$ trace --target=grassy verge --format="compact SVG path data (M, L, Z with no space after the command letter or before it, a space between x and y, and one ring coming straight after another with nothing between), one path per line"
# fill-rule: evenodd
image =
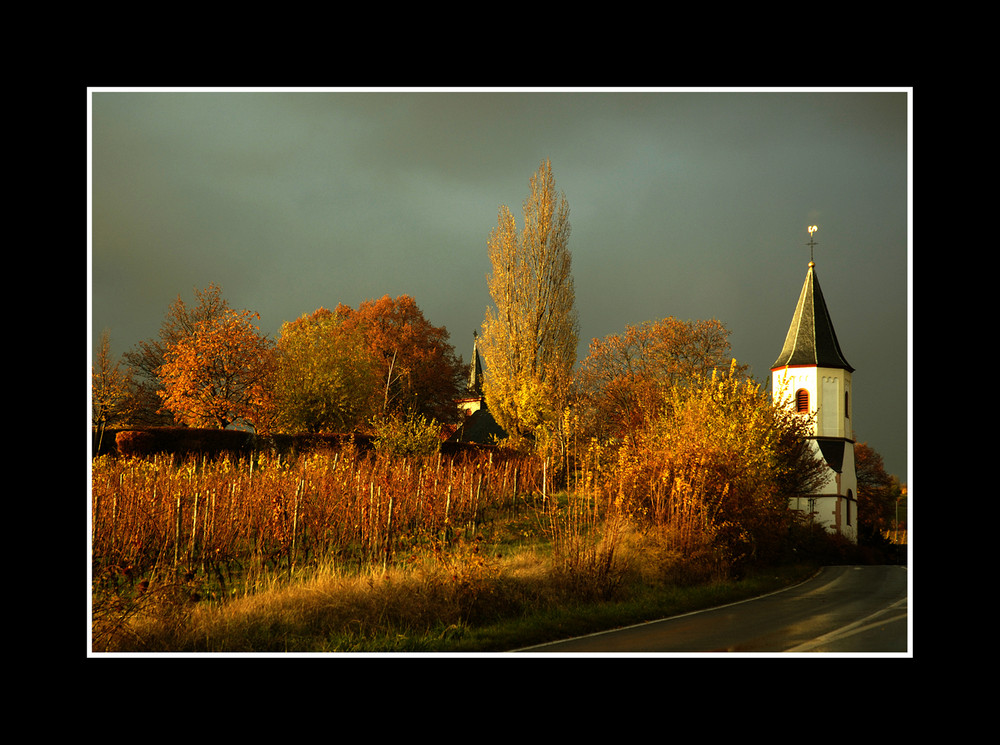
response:
M726 604L764 594L798 582L815 572L815 566L797 566L768 571L738 580L723 580L690 586L656 587L641 586L634 588L627 599L574 606L570 605L546 612L469 631L465 638L456 638L445 651L468 652L514 650L548 642L626 626Z

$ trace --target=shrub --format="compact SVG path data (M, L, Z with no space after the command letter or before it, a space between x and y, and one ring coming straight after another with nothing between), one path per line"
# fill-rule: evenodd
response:
M390 415L376 419L372 424L374 432L374 447L379 452L404 457L424 457L438 452L440 448L440 427L433 419L429 420L422 415L410 413L406 415Z
M735 366L728 375L697 376L670 389L664 407L648 426L620 445L616 462L604 484L607 495L616 498L629 514L664 530L676 549L689 554L708 546L723 564L732 568L771 556L785 539L788 525L787 499L791 491L811 482L818 462L807 458L800 422L772 403L757 384L739 375Z

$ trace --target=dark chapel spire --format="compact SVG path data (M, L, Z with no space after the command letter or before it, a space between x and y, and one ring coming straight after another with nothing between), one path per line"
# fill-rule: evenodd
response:
M853 373L854 368L847 362L841 350L820 286L815 270L815 262L810 260L807 273L781 353L772 366L772 370L779 367L805 365L843 369ZM811 239L809 245L812 249L816 244L812 238L815 226L809 230Z

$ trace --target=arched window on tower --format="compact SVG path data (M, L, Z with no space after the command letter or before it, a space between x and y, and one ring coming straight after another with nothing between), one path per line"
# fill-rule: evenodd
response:
M803 388L796 391L796 413L809 413L809 391Z
M844 408L845 418L850 418L849 397L849 392L845 390L844 403Z

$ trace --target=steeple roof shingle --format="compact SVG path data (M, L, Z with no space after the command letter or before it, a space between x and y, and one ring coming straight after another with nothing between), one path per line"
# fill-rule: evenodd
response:
M811 261L781 353L772 366L772 370L784 366L807 365L843 369L851 373L855 369L847 362L841 350L814 268Z

